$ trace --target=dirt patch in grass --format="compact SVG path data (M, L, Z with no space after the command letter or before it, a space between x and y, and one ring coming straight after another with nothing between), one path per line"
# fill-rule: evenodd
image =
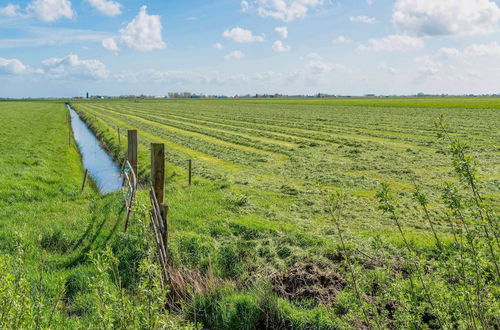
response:
M313 300L319 303L329 304L334 302L338 292L342 291L347 285L345 277L334 269L328 269L322 265L297 263L282 274L277 274L272 277L273 289L277 294L290 300Z

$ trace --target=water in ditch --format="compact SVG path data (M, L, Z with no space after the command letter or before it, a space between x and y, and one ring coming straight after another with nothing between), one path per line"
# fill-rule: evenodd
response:
M105 194L117 191L122 188L122 178L120 174L120 167L114 162L112 158L104 149L100 144L97 138L86 124L71 106L67 105L71 118L71 123L75 139L78 145L83 160L83 164L86 169L88 169L90 175L97 185L100 193Z

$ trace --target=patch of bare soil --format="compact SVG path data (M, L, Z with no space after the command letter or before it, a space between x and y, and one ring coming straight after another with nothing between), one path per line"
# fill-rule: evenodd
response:
M325 269L319 265L309 263L305 264L297 263L284 273L274 275L272 278L273 289L279 295L290 300L313 300L318 303L329 304L334 302L338 292L342 291L347 285L346 281L343 276L335 270L329 269Z

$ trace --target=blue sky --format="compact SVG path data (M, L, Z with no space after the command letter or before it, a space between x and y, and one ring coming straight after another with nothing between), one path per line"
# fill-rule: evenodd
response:
M234 0L151 1L75 0L0 0L0 97L69 97L87 93L114 95L135 94L162 95L174 91L189 91L198 93L226 95L264 93L309 94L321 92L341 95L436 93L500 93L500 0Z

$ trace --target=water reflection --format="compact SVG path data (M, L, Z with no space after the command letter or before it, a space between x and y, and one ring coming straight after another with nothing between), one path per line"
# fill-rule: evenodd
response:
M120 190L122 186L122 179L120 175L120 168L112 159L110 155L102 148L98 140L91 130L72 108L67 104L71 117L71 123L75 138L82 156L84 167L89 170L89 174L97 184L100 192L104 194L114 192Z

